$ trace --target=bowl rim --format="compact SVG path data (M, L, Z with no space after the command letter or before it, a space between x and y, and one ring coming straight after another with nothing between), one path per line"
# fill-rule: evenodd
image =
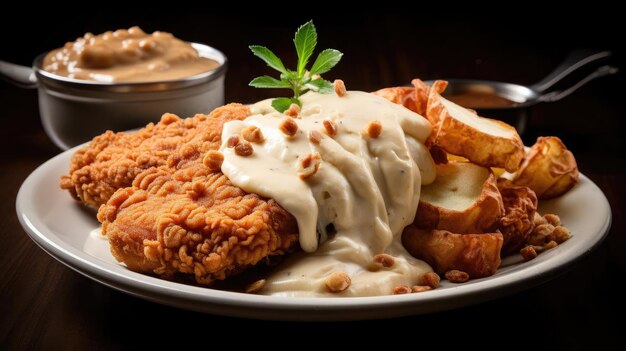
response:
M58 75L44 70L42 64L45 57L50 51L44 52L37 56L33 62L32 67L39 82L45 85L64 88L81 89L115 92L130 92L135 91L139 92L156 91L168 91L195 86L213 81L223 76L227 70L228 60L225 54L211 46L205 44L194 42L188 42L192 47L198 51L200 57L210 58L218 62L219 66L212 70L187 77L177 79L156 81L140 82L103 82L71 78Z

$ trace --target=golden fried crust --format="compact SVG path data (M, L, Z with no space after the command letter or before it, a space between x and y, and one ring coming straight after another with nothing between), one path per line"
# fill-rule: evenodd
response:
M182 119L172 114L164 114L158 124L149 124L144 128L134 133L114 133L110 131L94 138L90 144L76 152L72 158L69 172L61 178L60 187L69 191L73 197L92 207L97 207L106 202L117 189L129 186L138 174L147 169L168 164L168 159L173 155L184 155L181 151L190 143L198 144L205 151L219 148L220 144L222 125L229 120L244 119L250 115L249 108L240 104L229 104L215 110L208 116L199 114L190 118ZM176 164L182 160L172 160Z
M118 190L98 212L98 219L102 222L104 234L108 237L113 256L132 270L167 277L176 273L193 274L199 284L209 284L216 280L221 280L259 262L268 256L281 254L292 249L297 241L297 224L294 218L273 200L264 199L255 194L249 194L234 185L220 172L213 173L200 162L192 162L175 171L167 166L146 170L136 177L131 187Z
M534 227L534 219L538 204L538 200L534 191L527 187L514 185L509 181L504 179L500 179L497 185L503 199L505 211L504 215L499 221L498 228L503 235L504 239L502 250L502 255L505 256L519 251L526 243L528 238Z
M468 273L471 278L478 278L493 275L501 264L500 253L503 241L502 233L472 234L457 234L442 230L424 230L412 225L404 229L402 240L404 247L414 256L425 261L432 266L435 271L441 274L453 270L459 270Z

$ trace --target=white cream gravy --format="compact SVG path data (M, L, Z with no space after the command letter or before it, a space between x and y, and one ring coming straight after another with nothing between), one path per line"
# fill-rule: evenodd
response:
M397 285L415 285L420 274L432 270L427 264L410 256L401 244L401 231L414 220L422 184L430 184L435 178L434 162L423 143L431 132L431 126L424 118L409 110L372 94L351 90L345 96L310 92L300 97L303 105L300 117L293 120L298 124L298 131L294 137L288 137L279 130L280 123L287 117L273 109L269 100L259 102L252 107L253 115L245 120L228 122L223 128L221 152L225 155L221 170L236 185L247 191L274 199L295 217L298 223L301 252L290 256L267 279L263 294L285 296L369 296L390 294ZM264 143L252 143L254 151L251 156L239 156L225 144L229 137L239 135L248 125L260 128L265 138ZM330 274L338 271L346 272L351 278L351 287L340 293L329 293L323 281ZM303 181L298 174L301 160L305 155L318 152L322 160L318 173ZM390 268L372 269L373 256L384 252L394 257L396 263ZM382 134L374 139L364 132L374 119L382 124ZM337 134L332 137L326 135L323 120L332 120L337 127ZM311 131L318 131L324 136L319 144L312 143L308 136ZM335 234L326 232L332 227Z

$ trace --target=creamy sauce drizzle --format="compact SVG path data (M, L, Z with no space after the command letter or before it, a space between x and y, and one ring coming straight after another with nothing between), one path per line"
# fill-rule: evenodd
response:
M90 235L91 237L96 238L100 240L104 240L108 242L108 237L104 234L102 232L102 227L100 226L90 231Z
M224 155L222 171L235 184L243 189L275 200L297 219L302 252L292 255L272 273L261 293L284 296L367 296L390 294L396 285L415 285L419 274L432 270L427 264L410 256L400 242L402 229L413 221L419 200L421 184L430 184L435 178L434 163L423 143L432 130L425 119L403 107L366 92L351 91L342 97L332 94L326 95L310 92L301 97L303 107L300 118L295 119L299 129L294 137L288 138L279 129L280 122L287 117L272 108L268 99L252 106L253 115L245 120L228 122L224 127L222 137L225 142L221 149ZM252 144L255 153L246 157L236 155L233 149L225 146L229 137L237 135L248 125L260 128L265 138L264 143ZM328 293L323 280L330 274L339 271L347 272L351 279L351 286L339 294ZM322 161L317 174L305 180L300 179L298 174L301 158L315 152L320 154ZM373 257L382 252L395 257L395 263L392 267L372 270ZM378 120L382 125L382 132L378 138L369 137L364 131L372 120ZM337 135L331 138L324 133L323 120L332 120L337 127ZM324 135L318 146L310 141L308 135L312 131L318 131ZM328 232L333 226L335 234Z

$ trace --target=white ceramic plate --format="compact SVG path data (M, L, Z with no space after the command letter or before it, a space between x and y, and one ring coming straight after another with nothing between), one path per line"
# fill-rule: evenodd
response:
M293 320L344 320L395 317L444 310L483 301L531 287L549 279L589 252L602 241L610 226L612 214L607 199L598 187L582 174L579 185L561 198L543 203L540 209L543 213L557 213L573 235L571 239L554 249L540 255L530 262L523 262L519 256L509 257L503 261L503 266L494 276L473 280L464 284L452 284L445 281L437 290L416 294L355 298L285 298L244 294L186 285L162 280L130 271L115 261L108 251L108 242L98 237L99 224L95 218L95 212L87 210L58 187L60 176L66 172L75 149L60 154L37 168L23 183L17 197L16 207L19 220L28 234L42 249L65 265L86 276L110 287L148 300L196 311L242 317Z

